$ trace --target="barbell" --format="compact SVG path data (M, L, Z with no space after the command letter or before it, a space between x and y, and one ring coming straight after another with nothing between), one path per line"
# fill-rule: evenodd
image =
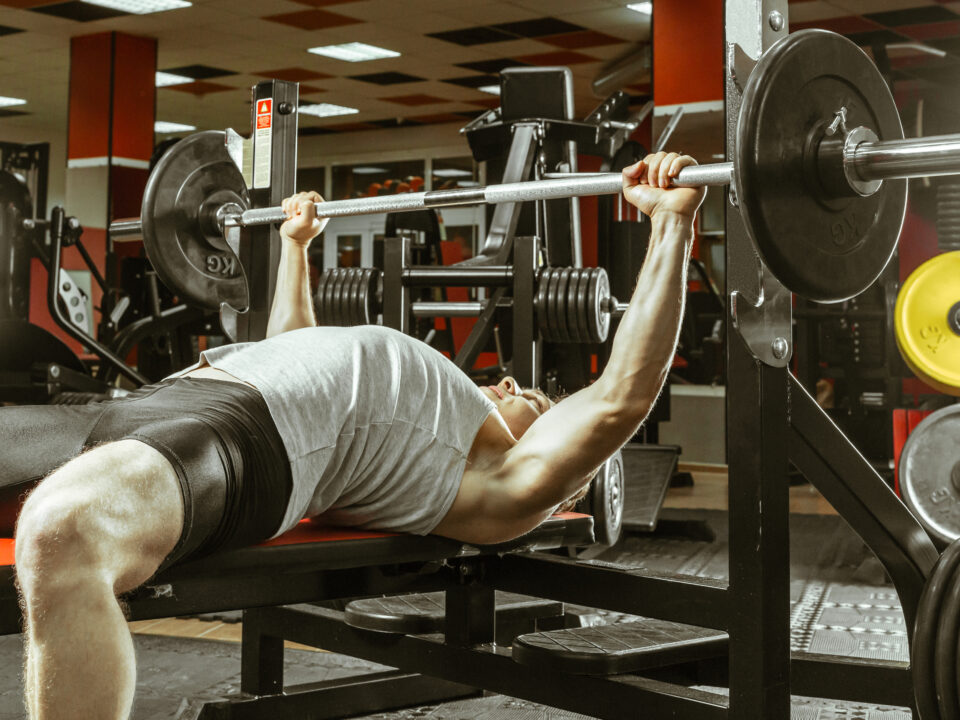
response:
M735 161L684 168L673 184L680 186L731 185L731 201L739 205L746 227L767 267L791 291L822 303L849 299L873 284L893 254L906 210L906 178L960 173L960 134L904 140L896 104L882 76L868 56L850 40L825 30L803 30L782 39L761 56L744 89L737 127ZM162 280L188 301L216 310L223 301L234 307L245 307L246 285L243 268L223 237L227 230L284 221L281 207L251 208L244 179L226 151L223 133L210 131L189 136L172 148L154 168L144 194L141 219L110 224L112 236L141 234L149 256ZM620 173L555 175L534 181L323 202L318 204L318 215L336 217L507 202L522 202L619 193L622 187Z

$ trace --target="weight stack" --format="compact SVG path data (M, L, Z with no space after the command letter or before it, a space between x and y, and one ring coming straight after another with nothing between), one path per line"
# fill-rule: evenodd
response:
M936 226L938 237L938 245L941 252L960 250L960 183L955 179L941 179L937 187L937 215Z

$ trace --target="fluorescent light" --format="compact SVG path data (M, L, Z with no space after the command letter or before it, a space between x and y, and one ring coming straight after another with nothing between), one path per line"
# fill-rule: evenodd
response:
M186 0L81 0L86 3L114 9L133 14L147 14L188 7L193 3Z
M7 107L21 105L26 104L27 100L23 99L10 97L0 96L0 107Z
M302 114L312 115L318 117L327 117L356 114L360 111L355 108L346 107L328 103L318 103L314 104L299 105L299 112Z
M155 78L155 83L156 87L166 87L194 82L195 78L176 74L157 71Z
M195 130L197 128L193 125L164 121L156 121L154 125L154 129L156 133L175 133Z
M467 170L454 168L443 168L441 169L437 169L433 171L433 175L437 177L472 177L473 173Z
M476 89L479 91L499 96L500 94L500 85L491 85L481 86Z
M373 167L367 166L360 166L352 168L352 173L364 175L369 174L379 174L389 172L386 168Z
M471 180L469 181L458 181L458 187L472 187L479 186L479 182Z
M359 42L354 42L336 45L322 46L307 49L307 52L349 62L360 62L400 56L400 53L387 49Z
M628 4L626 7L631 10L635 11L639 13L648 15L652 14L652 2L640 2Z

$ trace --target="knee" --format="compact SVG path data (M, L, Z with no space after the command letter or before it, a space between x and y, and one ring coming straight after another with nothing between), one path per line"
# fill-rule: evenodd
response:
M33 591L55 591L59 589L66 591L77 582L89 577L99 561L95 539L90 528L94 511L90 504L79 499L60 499L35 495L28 498L21 512L17 527L15 553L16 572L22 589L29 594Z

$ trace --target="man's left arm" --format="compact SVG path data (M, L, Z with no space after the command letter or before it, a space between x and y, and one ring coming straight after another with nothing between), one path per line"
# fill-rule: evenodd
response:
M311 241L323 228L325 220L317 218L315 203L323 200L316 191L298 194L283 201L282 207L288 219L280 228L282 246L278 270L276 287L267 328L267 337L302 328L316 326L310 283L308 251Z

